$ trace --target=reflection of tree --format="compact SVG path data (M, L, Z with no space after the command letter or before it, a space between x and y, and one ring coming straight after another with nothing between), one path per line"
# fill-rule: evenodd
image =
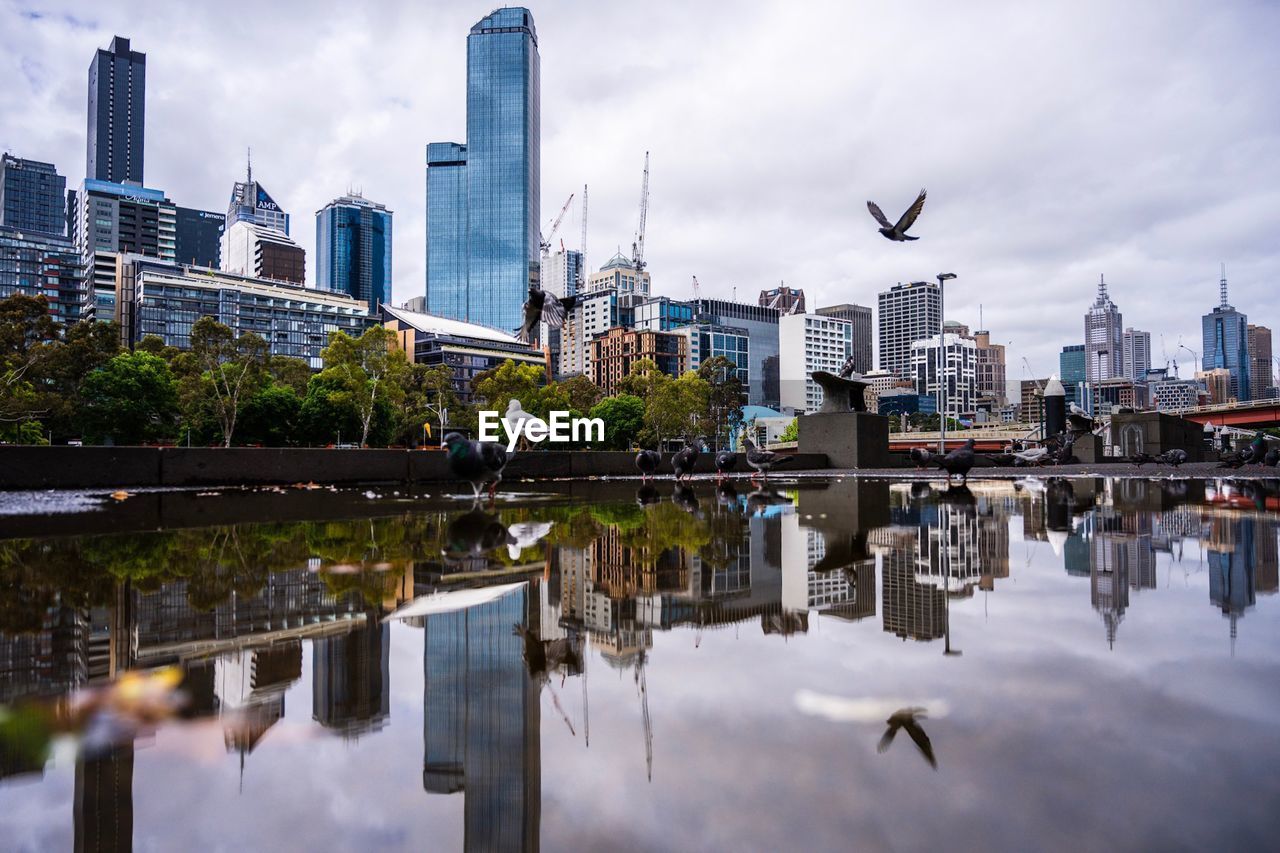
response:
M710 525L705 518L699 518L671 503L664 502L635 508L642 514L642 524L629 528L619 527L621 544L636 550L642 562L652 562L664 551L676 547L692 550L700 549L711 541L712 534Z

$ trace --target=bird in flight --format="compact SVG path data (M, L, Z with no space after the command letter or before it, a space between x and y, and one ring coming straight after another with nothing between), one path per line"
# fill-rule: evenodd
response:
M878 752L883 753L888 749L899 729L905 729L926 761L936 770L937 764L930 739L919 724L918 720L926 717L925 709L921 707L908 707L894 712L886 721L887 728L877 747Z
M545 321L551 329L558 329L563 325L568 311L572 311L576 303L577 296L557 297L537 287L531 287L523 307L522 325L516 330L518 339L527 343L533 340L534 334L540 321Z
M868 201L867 205L871 214L881 226L879 232L887 239L900 242L916 240L919 238L905 233L913 224L922 211L926 197L926 192L923 188L915 201L900 218L896 224L891 224L875 202Z

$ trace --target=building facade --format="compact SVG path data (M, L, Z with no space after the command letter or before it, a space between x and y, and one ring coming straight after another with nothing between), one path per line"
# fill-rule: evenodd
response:
M175 258L178 263L214 269L221 268L221 239L226 220L225 214L177 206L175 210Z
M816 412L823 402L823 389L810 377L814 371L826 371L838 374L851 354L853 331L849 321L817 314L793 314L780 317L778 325L779 345L779 365L781 405L802 412Z
M334 331L342 331L357 337L377 322L364 303L349 297L289 284L163 262L135 255L120 256L120 292L115 319L121 324L122 337L131 345L147 335L158 335L165 344L188 350L192 325L206 315L229 327L236 336L253 331L267 341L272 355L302 358L316 371L322 367L321 351Z
M825 316L830 316L849 321L853 326L852 355L854 362L854 370L861 375L870 372L873 368L873 321L871 308L854 304L845 303L817 309L816 313ZM801 293L801 304L804 297Z
M1123 322L1121 313L1114 303L1110 300L1104 278L1100 277L1097 298L1084 317L1085 333L1086 381L1090 386L1109 379L1123 376Z
M568 376L578 374L586 376L592 376L591 362L592 352L590 345L592 339L615 327L629 327L633 325L634 309L611 288L580 294L573 311L568 313L560 332L560 348L557 375Z
M879 368L903 377L912 378L912 345L917 341L927 337L938 338L942 323L940 290L937 283L918 281L905 284L899 283L878 295L879 321Z
M780 283L778 287L768 290L761 290L758 300L758 305L776 310L782 315L795 314L802 314L806 312L804 291L800 289L793 289Z
M55 321L65 325L79 320L81 304L82 264L81 257L70 240L59 235L26 231L0 226L0 299L19 294L45 297L49 305L49 313Z
M1275 384L1275 368L1273 362L1272 333L1268 327L1248 323L1247 327L1248 343L1248 350L1251 364L1250 375L1251 390L1250 399L1266 399L1272 397Z
M658 331L669 331L692 324L694 320L694 309L692 303L673 299L666 296L654 296L635 306L634 319L634 328Z
M1159 381L1149 383L1152 403L1155 409L1162 412L1176 412L1199 406L1203 388L1202 384L1195 380L1186 380L1167 377Z
M528 289L539 282L540 152L540 64L536 31L530 10L518 7L497 9L471 27L467 42L467 138L465 146L451 143L428 147L427 205L428 211L426 295L431 312L503 330L517 329ZM458 253L462 247L457 228L465 222L466 270L459 270ZM465 183L465 202L458 196ZM445 174L432 176L436 168Z
M590 378L607 396L616 393L620 380L629 375L633 363L643 359L653 360L660 372L675 377L682 375L688 368L687 338L681 334L619 328L614 328L590 341Z
M1122 353L1123 375L1132 381L1137 382L1145 381L1147 372L1151 366L1151 337L1149 332L1128 328L1123 331L1122 343Z
M1230 398L1242 401L1250 399L1252 387L1247 315L1236 310L1228 301L1227 279L1224 272L1220 285L1220 304L1202 317L1202 370L1226 369L1230 375Z
M146 54L130 49L130 39L115 36L109 48L97 50L89 68L88 77L88 90L86 179L141 186L143 182Z
M705 324L677 327L673 332L685 336L687 357L686 370L698 371L704 361L717 357L727 358L734 366L734 375L741 383L744 390L749 386L750 378L749 335L745 329Z
M392 212L383 205L365 199L357 192L334 200L316 213L316 288L344 294L365 301L373 312L390 297L392 281Z
M161 190L86 178L77 195L77 211L74 222L74 238L82 262L82 297L80 311L81 320L110 321L116 313L117 263L121 254L137 254L173 263L176 255L176 209Z
M595 273L590 273L586 290L590 291L611 288L624 295L632 295L646 299L650 293L650 273L646 270L638 270L633 260L619 252Z
M700 298L693 300L695 322L744 329L748 332L750 357L748 403L776 409L781 405L779 343L779 313L776 309L743 303L717 299Z
M246 181L234 183L224 224L229 228L234 223L244 221L266 228L274 229L288 236L290 227L290 217L268 193L262 185L252 179L251 167L247 169Z
M221 270L237 275L300 284L305 283L305 250L281 231L243 220L229 224L223 233Z
M1210 404L1220 404L1230 402L1234 397L1231 372L1226 368L1214 368L1207 370L1197 371L1195 375L1196 380L1205 390Z
M920 339L912 345L912 370L917 395L937 397L941 382L942 396L941 411L951 418L959 418L975 412L977 347L973 340L954 334L947 334L943 336L943 353L940 358L938 340L931 338Z
M38 232L66 236L66 178L58 173L53 164L19 158L6 153L0 156L0 226L16 229L26 232Z
M990 343L990 331L980 330L971 337L975 341L976 369L975 390L978 407L994 411L1007 405L1007 394L1006 389L1007 371L1004 345Z
M475 375L498 367L508 359L519 365L532 365L544 370L546 357L512 335L482 326L402 308L394 308L383 303L380 313L384 326L397 333L401 347L413 362L430 365L445 365L451 370L452 388L464 405L474 402L472 387Z
M1067 401L1073 401L1082 408L1086 408L1086 390L1087 376L1085 344L1066 346L1062 348L1059 359L1059 373L1061 381L1067 394Z

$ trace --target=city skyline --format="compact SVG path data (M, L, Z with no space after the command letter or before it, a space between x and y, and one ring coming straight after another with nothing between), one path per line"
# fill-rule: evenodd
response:
M1278 68L1263 39L1277 12L1242 3L1201 15L1153 15L1149 6L1074 16L1077 6L1004 11L782 10L747 5L723 24L733 52L701 44L702 28L663 6L654 11L663 36L615 25L607 48L592 35L625 19L623 8L530 7L538 22L542 61L543 227L569 194L588 182L593 191L588 264L592 270L633 236L642 151L653 150L652 211L645 245L655 292L685 299L690 275L698 275L705 296L743 299L782 280L804 288L812 306L851 302L865 305L894 282L929 278L943 268L960 274L948 291L949 318L974 326L979 302L994 342L1010 345L1010 365L1027 356L1037 376L1054 372L1060 347L1078 341L1074 323L1102 272L1129 325L1151 331L1153 366L1183 343L1199 340L1197 317L1213 303L1219 262L1226 260L1234 304L1259 325L1276 326L1264 302L1277 253L1266 241L1280 215L1265 190L1275 163L1265 82ZM6 69L17 84L0 96L5 114L28 117L0 127L0 146L17 156L51 163L76 187L85 146L85 69L90 58L120 34L148 58L146 185L162 188L176 204L218 211L251 146L260 174L286 210L315 210L352 184L398 212L394 302L420 294L425 235L421 169L426 142L464 136L465 32L490 6L394 8L375 22L354 9L309 16L287 6L255 11L253 32L233 33L200 10L160 10L143 18L122 4L66 5L41 11L2 10ZM862 202L911 194L922 183L931 189L918 243L907 247L879 242ZM386 65L351 76L341 64L311 61L354 46L377 47ZM851 42L811 44L809 24L817 14L843 28ZM885 74L906 44L939 60ZM763 153L798 137L805 154L781 165ZM247 49L262 61L242 71L217 57ZM314 246L313 223L298 221L296 242ZM202 157L190 157L186 136L203 140ZM256 81L282 75L289 79L267 92ZM575 249L577 223L566 219L566 245ZM1128 111L1140 100L1146 120L1134 123ZM1021 69L993 91L990 78ZM766 233L771 253L752 253Z

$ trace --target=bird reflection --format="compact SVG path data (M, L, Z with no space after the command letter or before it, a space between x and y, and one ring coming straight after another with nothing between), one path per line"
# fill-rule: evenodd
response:
M736 507L738 503L738 493L732 483L725 482L716 487L716 491L717 505L722 508L729 508Z
M673 489L672 498L672 502L681 509L697 517L701 517L700 504L696 495L691 487L677 484Z
M922 707L907 707L894 712L886 721L887 727L878 744L877 750L881 753L886 752L892 743L899 729L904 728L931 767L937 770L937 764L930 739L919 724L917 720L927 718L926 709Z
M661 498L656 488L646 482L637 491L635 497L636 504L642 507L659 502Z
M913 500L922 501L929 499L933 492L932 486L926 482L912 482L910 489L910 496Z
M936 499L939 504L947 504L960 507L971 507L976 505L976 498L967 485L950 485L945 491L939 492Z
M446 563L455 565L468 560L482 560L488 554L498 548L505 546L511 559L517 559L523 549L534 545L547 535L553 526L551 522L518 523L508 528L494 515L477 507L452 519L446 530L443 554Z
M776 506L791 505L791 500L781 493L764 488L760 488L748 494L746 501L748 513L752 515L763 515L769 507Z

